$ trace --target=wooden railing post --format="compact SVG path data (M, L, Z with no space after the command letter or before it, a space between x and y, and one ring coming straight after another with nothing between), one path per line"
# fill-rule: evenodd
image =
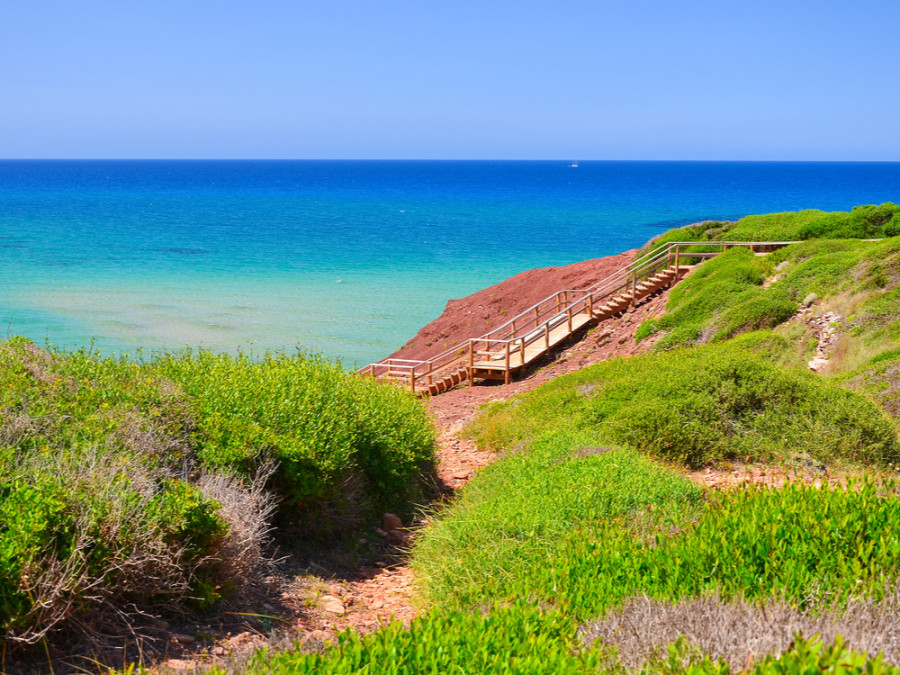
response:
M525 339L523 336L520 340L521 362L523 367L525 364Z
M505 347L505 373L504 378L505 384L509 385L510 379L510 342L506 340Z
M636 283L637 271L633 269L632 273L631 286L631 307L635 306L636 302Z
M537 327L540 323L539 319L540 315L539 308L538 306L535 306L534 310L535 314L535 319L534 317L535 323L535 327Z
M468 367L469 383L470 387L474 387L474 341L470 339L469 344L469 369Z
M550 331L549 327L549 323L544 323L545 330L544 334L545 338L545 350L549 350L550 345L549 344L549 335Z
M673 278L673 284L677 282L678 280L680 269L680 245L676 245L675 250L675 274Z
M434 365L433 361L429 361L428 364L428 372L427 370L428 378L428 383L429 385L433 384L433 378L432 373Z
M573 332L572 331L572 309L570 305L567 309L567 324L569 333Z
M588 303L589 317L593 319L593 296L591 293L588 297Z
M410 371L409 382L410 380L410 386L412 393L415 393L415 367L413 367Z

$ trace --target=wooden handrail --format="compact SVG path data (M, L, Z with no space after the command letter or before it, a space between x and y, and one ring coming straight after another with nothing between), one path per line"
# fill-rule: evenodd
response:
M426 360L389 358L363 367L358 372L362 375L408 377L411 389L415 392L418 379L427 377L429 384L443 373L466 369L469 380L473 384L474 355L483 352L503 359L508 381L510 353L520 353L523 366L525 364L525 347L543 338L545 350L550 348L550 331L564 322L571 333L573 317L585 311L593 318L595 305L608 298L614 299L619 293L635 302L638 285L662 268L674 269L673 283L679 279L682 259L715 257L731 247L741 246L753 249L760 247L781 247L799 242L791 241L761 241L749 242L727 241L691 241L687 242L668 242L640 257L587 288L559 290L511 318L505 323L482 336L465 340ZM686 248L701 247L721 248L719 252L707 251L693 253ZM569 294L577 294L581 297L570 298ZM479 349L478 344L484 344L484 350Z

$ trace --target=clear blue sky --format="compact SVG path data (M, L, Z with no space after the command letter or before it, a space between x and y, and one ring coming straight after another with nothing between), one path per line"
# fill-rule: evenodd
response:
M195 1L5 0L0 21L0 158L464 158L900 160L900 2L884 0L714 2L617 0L490 1L324 0Z

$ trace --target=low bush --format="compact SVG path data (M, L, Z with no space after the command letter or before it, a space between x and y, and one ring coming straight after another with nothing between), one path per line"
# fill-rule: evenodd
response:
M659 654L640 670L640 674L661 673L665 675L728 675L732 672L740 672L750 675L801 675L817 673L865 673L869 675L898 675L900 667L888 664L880 655L850 650L840 637L830 644L826 644L817 635L808 640L798 634L784 653L767 654L745 667L737 667L732 671L727 663L711 659L700 650L683 639L669 646L665 654Z
M469 432L485 447L508 449L541 436L546 429L577 427L590 444L620 443L648 452L659 458L694 467L729 459L789 461L796 453L811 456L825 463L851 463L885 466L900 460L900 447L892 421L867 398L841 388L810 373L781 369L745 348L737 341L604 362L558 379L518 399L490 407L473 424Z
M215 554L228 533L225 522L217 515L218 504L205 498L197 488L147 467L139 458L83 451L68 455L33 456L6 470L0 486L0 623L6 639L33 644L49 632L64 627L96 639L96 632L120 631L141 617L123 609L131 603L146 612L202 597L206 601L216 600L219 582Z
M856 206L849 212L825 212L818 210L810 210L747 216L735 222L707 222L674 229L651 241L641 252L645 252L671 241L798 241L812 239L837 239L888 238L900 235L900 206L888 202L879 206L867 205Z
M326 499L347 498L347 480L353 477L365 480L364 497L382 504L400 504L433 459L434 431L420 400L400 388L346 374L337 363L312 356L267 355L257 361L244 354L237 357L203 351L161 356L150 365L152 371L179 385L192 400L197 429L194 435L198 456L205 465L251 475L262 462L273 461L278 465L272 480L293 507Z
M900 663L900 589L895 584L891 591L879 601L861 596L844 603L814 604L802 610L778 600L748 601L742 598L735 598L727 601L715 594L678 601L654 600L642 595L630 599L600 619L582 627L585 644L600 642L606 649L614 648L620 665L630 672L646 670L669 645L676 645L681 640L712 660L727 662L733 671L740 671L756 658L790 652L799 635L818 636L827 646L843 639L847 647L871 655L882 654L888 663Z
M106 631L118 635L146 612L164 609L170 613L208 605L259 573L277 487L294 517L300 504L321 514L342 514L357 504L409 506L405 499L433 457L433 429L420 401L399 389L344 373L337 364L312 357L268 356L257 361L205 353L164 354L148 361L104 357L87 349L71 352L39 349L29 341L17 338L0 343L0 626L6 639L33 642L56 630ZM352 525L367 513L354 511ZM347 525L328 521L322 527Z

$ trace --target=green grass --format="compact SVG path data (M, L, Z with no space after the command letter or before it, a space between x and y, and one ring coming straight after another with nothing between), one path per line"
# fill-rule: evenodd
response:
M599 536L610 519L626 518L648 507L668 508L674 505L697 505L701 491L685 478L659 467L631 450L585 446L586 437L560 430L559 436L542 438L525 450L486 468L467 488L452 510L435 518L414 550L413 567L427 581L427 596L445 606L452 597L462 606L477 606L481 601L530 597L522 582L538 567L554 566L559 544L575 529L588 540Z
M482 602L528 596L584 620L596 617L637 593L670 601L718 591L724 597L741 596L752 600L778 596L802 607L817 592L839 600L859 592L878 597L887 581L895 580L900 569L900 503L893 496L883 497L872 485L849 489L823 489L795 486L776 491L750 489L729 493L706 503L699 515L692 511L649 516L644 522L625 518L613 519L594 531L576 525L553 545L553 555L535 556L515 579L488 578L476 589L454 587L443 573L429 578L429 583L445 604L450 598L466 605L480 596Z
M772 327L781 323L794 314L798 304L781 289L764 289L761 284L772 273L773 263L767 258L756 258L748 249L735 248L705 263L671 291L666 314L659 318L646 321L640 326L636 336L638 341L663 330L665 334L657 344L657 349L728 339L739 333Z

